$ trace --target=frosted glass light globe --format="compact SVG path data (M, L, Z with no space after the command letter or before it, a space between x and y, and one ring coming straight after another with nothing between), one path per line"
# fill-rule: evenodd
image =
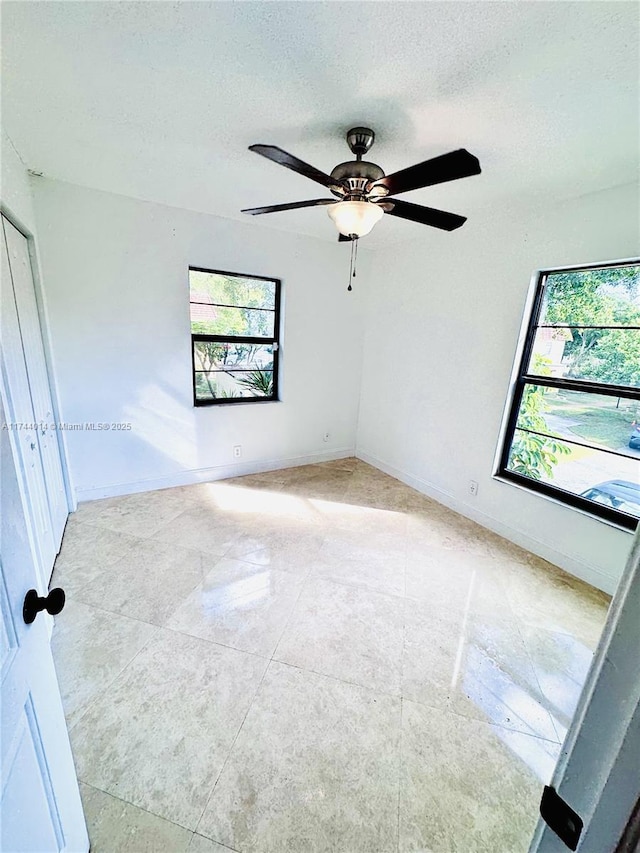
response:
M327 207L328 214L341 234L348 236L354 234L359 237L368 234L376 223L382 218L384 211L377 204L363 201L338 202Z

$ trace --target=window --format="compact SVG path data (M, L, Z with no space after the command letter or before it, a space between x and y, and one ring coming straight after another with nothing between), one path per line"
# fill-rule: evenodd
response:
M637 261L539 273L521 363L516 380L497 475L633 530L640 515L640 265Z
M278 399L278 378L280 291L280 280L195 268L190 268L189 272L193 370L194 406L205 405L273 401Z

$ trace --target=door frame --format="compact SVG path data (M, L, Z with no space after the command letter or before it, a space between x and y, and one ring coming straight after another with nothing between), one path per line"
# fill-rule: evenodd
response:
M0 213L26 238L27 242L39 322L45 357L45 363L53 410L53 417L56 424L63 422L57 385L55 378L53 348L49 330L50 329L46 297L44 290L37 237L12 211L4 202L0 199ZM68 462L69 456L64 430L55 430L61 463L68 512L74 512L77 507L77 501L73 479Z
M584 824L578 847L579 853L614 853L640 795L640 779L637 766L637 757L640 744L640 670L637 651L640 645L640 524L636 531L624 571L618 585L575 712L550 784L581 818ZM528 853L563 853L568 849L540 817Z

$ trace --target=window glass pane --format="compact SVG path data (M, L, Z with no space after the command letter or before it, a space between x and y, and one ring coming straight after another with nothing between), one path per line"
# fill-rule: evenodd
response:
M242 336L274 338L274 329L275 315L273 311L230 307L222 307L215 305L191 303L191 334L205 334L231 336Z
M196 397L201 400L225 398L243 398L250 399L273 396L273 347L245 344L202 342L194 342L194 359L196 374Z
M600 326L629 326L640 325L640 264L614 268L553 273L547 277L539 325Z
M249 373L239 372L235 373L222 371L210 372L196 371L196 399L201 400L226 399L230 398L243 399L253 399L273 396L273 372L264 370Z
M190 269L189 273L190 289L190 301L195 302L213 303L224 305L269 309L273 310L275 306L275 281L266 281L217 273L201 272Z
M640 329L620 328L607 329L555 328L542 327L536 330L532 352L527 371L530 375L556 377L632 387L640 386Z
M196 370L213 371L217 370L230 371L252 371L264 369L271 370L273 366L273 346L243 343L194 341L194 360Z
M579 392L526 384L517 424L520 427L621 453L637 460L640 470L640 401L604 395Z
M572 445L553 438L535 435L516 428L509 455L508 469L529 478L547 483L564 491L584 497L634 517L640 517L640 464L638 460L615 455L604 451Z

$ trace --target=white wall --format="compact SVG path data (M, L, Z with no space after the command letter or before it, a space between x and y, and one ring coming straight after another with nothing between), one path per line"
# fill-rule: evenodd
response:
M456 233L425 231L424 240L395 246L393 251L374 252L372 280L368 283L362 390L357 450L358 455L608 592L615 590L633 536L509 484L492 479L493 463L523 311L532 273L539 268L632 257L638 253L639 218L637 186L626 186L587 196L547 209L501 216L488 213L476 214ZM472 499L467 491L470 479L479 481L479 495Z
M65 422L130 422L131 432L67 431L72 474L80 500L240 473L245 471L354 454L362 344L362 304L367 260L363 260L359 287L347 294L348 247L201 214L36 177L33 186L49 308L53 355ZM193 408L188 283L188 265L282 278L283 286L283 332L281 340L281 402ZM242 444L242 462L233 466L232 446ZM330 442L322 441L325 430L330 432Z

